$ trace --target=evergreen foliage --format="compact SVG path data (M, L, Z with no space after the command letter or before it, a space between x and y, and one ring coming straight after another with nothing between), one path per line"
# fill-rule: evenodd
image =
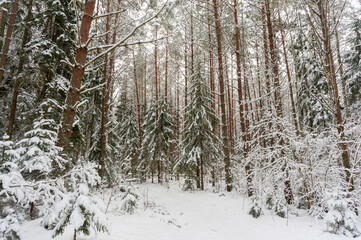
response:
M57 136L57 125L53 119L46 117L45 113L42 109L38 118L34 122L33 129L25 133L24 138L17 143L17 151L20 156L19 165L24 176L28 179L34 180L35 179L44 179L55 169L60 170L64 170L65 160L60 155L62 148L56 146Z
M131 177L136 177L137 170L136 169L138 164L139 148L139 130L137 126L137 119L133 107L129 106L126 111L122 121L118 135L119 137L119 143L120 153L119 155L121 164L121 168L125 175Z
M211 106L212 101L210 97L210 89L205 81L204 76L199 66L198 70L194 76L192 83L189 89L190 93L190 101L188 105L185 109L184 138L182 143L183 149L181 162L177 164L181 169L179 170L186 173L188 177L199 180L195 174L201 163L204 167L208 167L212 161L216 162L220 160L223 154L219 147L220 146L220 142L215 134L211 123L218 121Z
M141 169L145 169L149 173L152 169L154 170L157 166L160 167L168 168L168 153L170 145L173 139L172 121L172 117L168 111L168 105L163 98L157 105L154 101L150 106L148 110L146 115L145 120L143 127L144 131L144 138L140 157L141 161L139 165Z
M346 67L345 75L347 82L347 89L348 99L351 105L356 104L361 100L361 73L359 69L361 68L361 19L359 16L361 12L359 9L358 14L355 14L354 19L351 24L352 35L348 41L350 42L351 46L351 50L347 54L345 59Z
M327 231L336 234L341 234L345 235L349 237L357 237L361 235L360 228L360 223L353 209L350 209L350 205L354 205L349 203L350 200L344 197L345 194L335 193L331 193L327 202L328 207L328 211L325 217L325 222L327 227Z
M108 231L107 226L108 225L107 220L104 214L105 207L101 200L93 194L90 188L95 186L100 183L100 179L95 168L94 164L80 162L68 175L68 181L66 185L69 192L64 197L61 201L57 203L52 214L48 219L48 222L55 225L53 237L63 233L66 226L71 225L73 229L86 235L89 235L92 229L95 231L101 231L105 232Z

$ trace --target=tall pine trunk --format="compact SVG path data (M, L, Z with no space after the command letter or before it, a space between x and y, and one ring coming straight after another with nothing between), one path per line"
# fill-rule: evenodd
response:
M325 68L327 77L333 90L333 96L335 112L335 121L340 140L339 143L340 148L342 151L342 163L345 170L346 175L345 180L349 184L348 189L350 192L354 190L354 182L353 177L351 171L351 166L349 154L345 137L344 126L344 122L341 109L340 99L338 86L335 67L333 56L333 53L331 45L331 31L327 14L324 4L330 4L323 0L319 0L317 4L318 8L318 16L320 20L322 29L322 40L324 56L326 65Z
M139 136L139 140L140 148L142 145L142 141L141 116L140 102L139 89L138 85L137 70L136 61L135 57L134 50L132 50L133 62L133 70L134 74L135 88L136 101L137 109L138 120Z
M66 102L65 107L62 114L62 118L61 127L58 136L58 145L63 147L66 150L70 141L72 130L76 112L76 107L75 105L78 101L80 95L80 91L81 83L85 70L84 66L86 61L87 55L87 46L84 45L87 43L89 37L89 33L93 17L96 0L86 0L84 7L84 14L82 18L79 35L80 41L79 47L76 49L75 58L75 65L72 70L72 75L70 81L70 86L67 93Z
M281 91L280 86L279 77L278 60L275 40L275 36L273 26L273 19L271 18L272 12L271 14L270 0L266 0L265 3L266 16L267 20L268 38L270 51L271 61L271 65L272 73L274 88L274 98L276 105L276 115L279 122L282 117L282 101L280 91ZM288 164L285 160L282 170L285 176L284 183L285 188L284 189L285 199L288 204L291 204L293 200L293 196L290 179L289 180ZM278 134L279 142L278 142L282 147L285 143L283 137ZM282 126L278 123L275 124L279 132L283 132ZM282 156L285 154L283 150L280 151Z
M102 98L101 109L101 124L100 147L100 160L99 164L100 164L99 174L102 179L104 177L105 169L106 148L107 142L107 130L106 128L108 120L108 106L110 82L110 78L108 78L109 70L111 67L108 60L109 56L107 52L105 55L104 65L103 78ZM107 15L106 20L106 27L105 44L109 46L110 39L109 35L110 31L110 15ZM110 0L107 0L107 11L109 14L110 10Z
M22 41L19 58L18 68L17 70L15 83L13 93L10 112L9 117L9 122L7 132L9 139L11 139L13 134L13 129L15 121L15 117L17 104L18 95L20 86L23 79L22 73L23 71L24 59L25 61L24 52L25 46L28 41L29 35L29 22L31 17L33 0L29 0L28 6L28 10L27 15L25 19L24 26L24 31Z
M291 109L293 122L296 130L296 134L299 135L298 121L297 120L295 104L293 93L293 89L291 79L291 75L289 66L288 59L285 42L284 32L280 15L280 11L278 8L278 17L279 25L281 36L282 43L283 49L283 53L286 67L287 77L290 95L291 105Z
M13 31L16 18L18 10L20 0L13 0L11 12L8 25L4 43L3 42L3 46L0 61L0 86L2 85L3 77L7 60L8 54L9 49Z
M218 73L220 92L221 118L222 130L222 136L224 156L225 170L226 189L229 193L232 189L232 179L231 170L230 149L228 136L227 123L226 115L225 100L225 93L223 73L223 62L222 55L223 57L222 48L222 41L221 24L218 11L218 0L213 0L213 7L214 13L217 44L218 62L218 69L219 75Z

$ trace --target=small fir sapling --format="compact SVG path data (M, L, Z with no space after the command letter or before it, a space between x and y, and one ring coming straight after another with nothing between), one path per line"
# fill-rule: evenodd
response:
M29 183L25 181L19 170L17 163L19 157L18 152L14 150L14 146L13 142L9 140L8 136L4 136L2 141L0 140L0 207L0 239L20 239L18 232L20 229L20 221L24 219L25 214L25 210L29 205L30 200L34 198L34 192L32 188L28 188Z
M100 183L100 178L97 172L95 164L88 162L81 162L73 168L66 176L68 193L64 197L55 207L51 217L47 220L50 222L57 223L55 225L53 237L63 233L66 226L70 225L74 230L74 236L76 237L77 233L81 232L86 235L90 234L92 229L97 232L108 232L108 224L107 219L104 213L105 207L101 199L95 196L92 192L90 188L95 186Z
M125 187L125 191L121 201L121 204L120 211L123 213L133 214L138 206L139 195L136 193L134 187L130 185L128 185Z
M111 210L116 214L133 214L138 207L138 203L140 198L135 188L131 183L124 180L125 179L120 179L116 185L119 186L114 188L113 187L114 195L112 191L108 204L109 207L110 201L112 201L115 203L112 208Z
M20 225L18 220L18 216L15 214L13 209L10 210L12 211L8 211L4 209L1 214L2 215L4 215L4 212L6 212L6 217L0 219L0 239L9 240L20 240L20 236L19 235Z
M57 133L56 131L57 125L54 120L46 117L46 113L41 109L40 115L34 122L33 129L25 133L24 138L16 144L17 151L20 156L19 161L19 165L21 168L22 173L26 179L36 180L45 179L54 168L62 169L64 168L65 160L60 154L62 149L61 147L56 146L57 137Z
M195 189L195 185L194 180L193 178L187 177L184 182L183 187L182 186L183 191L194 191Z
M249 214L253 216L254 218L258 218L261 214L262 212L262 208L260 204L259 199L258 197L254 195L254 196L251 197L250 200L251 207L249 211Z
M324 220L326 224L327 230L329 232L337 234L342 234L349 237L357 237L361 235L360 223L355 212L349 207L353 205L350 198L346 198L346 194L331 193L327 202L328 207L328 211L326 215Z
M266 201L266 205L267 209L272 211L273 212L277 215L283 218L287 217L286 216L287 210L287 208L284 202L276 197L277 196L269 195L268 194Z

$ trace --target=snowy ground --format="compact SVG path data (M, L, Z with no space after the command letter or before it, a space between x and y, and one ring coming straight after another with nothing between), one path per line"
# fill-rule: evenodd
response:
M246 201L235 193L213 193L209 191L184 192L179 189L178 184L173 184L170 189L156 184L144 184L139 186L138 191L142 197L139 208L134 215L119 215L113 212L108 213L108 217L111 224L110 234L102 233L97 236L78 236L78 240L214 240L274 240L299 240L332 240L351 239L346 237L332 234L325 232L322 222L307 216L298 217L294 215L289 215L288 219L273 216L268 212L256 219L247 214L248 209ZM39 226L39 220L23 223L21 230L22 240L51 240L52 231L48 231ZM54 239L62 240L72 240L73 233L71 229L67 229L63 235ZM145 210L144 203L155 203L150 205ZM116 201L111 204L116 206Z

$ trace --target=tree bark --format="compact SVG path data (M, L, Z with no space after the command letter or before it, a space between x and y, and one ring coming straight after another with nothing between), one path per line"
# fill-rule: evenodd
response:
M167 104L168 100L168 49L169 41L167 37L166 42L166 48L165 52L166 50L165 63L165 91L164 89L165 95L165 101ZM167 36L168 34L168 27L167 29Z
M185 27L185 51L184 56L185 68L184 66L185 70L185 97L184 95L185 99L185 106L184 106L185 108L188 104L188 84L187 86L188 82L188 61L187 56L188 52L187 45L187 36L186 25Z
M207 16L208 36L208 44L209 50L208 48L209 62L209 78L211 93L211 98L212 102L211 104L215 114L216 112L216 108L215 89L214 68L214 62L213 49L211 31L211 22L209 10L209 1L211 0L208 0L207 3ZM216 130L216 121L213 121L212 124L213 131L215 135L217 135Z
M109 70L108 52L105 55L104 65L103 78L102 98L101 111L101 125L100 148L100 162L99 175L102 179L104 177L105 169L106 148L107 142L107 131L106 127L108 120L108 108L109 92L110 82L111 78L108 78ZM106 20L106 27L105 44L109 46L110 39L109 35L110 29L110 15L107 15ZM107 13L111 12L110 11L110 0L107 0Z
M285 42L284 33L284 32L280 15L280 11L278 8L278 16L279 26L280 30L284 56L286 68L288 84L289 86L290 95L291 105L292 117L294 125L296 130L296 134L299 135L298 121L297 120L295 104L293 94L293 89L291 79L291 75L289 67L288 59Z
M24 49L26 44L28 40L29 31L29 27L28 25L31 17L33 0L29 0L28 6L28 10L27 15L25 19L24 26L24 30L21 47L20 51L18 67L17 71L12 100L9 118L9 123L8 127L7 132L9 139L12 139L14 123L15 123L15 116L17 104L17 101L20 85L23 79L22 74L24 62Z
M269 47L271 59L271 66L273 78L274 88L274 98L276 105L276 111L277 117L281 117L282 115L282 104L280 92L279 74L278 63L277 65L278 60L275 42L275 36L273 30L273 22L271 18L270 0L266 0L265 2L265 6L267 22L268 35Z
M137 70L135 57L134 50L132 50L133 62L133 70L134 74L135 88L136 97L137 107L138 120L139 136L139 140L140 148L142 145L142 136L141 121L141 117L140 102L139 91L137 75Z
M0 86L2 85L3 77L7 60L8 54L9 49L13 31L17 13L18 12L19 2L21 0L13 0L11 14L10 13L9 23L7 29L5 40L3 44L2 52L0 60Z
M61 127L58 136L58 145L62 147L66 150L69 144L74 121L75 116L76 112L76 107L75 105L78 101L80 93L81 82L85 70L84 66L86 61L87 53L87 46L84 45L88 42L89 35L89 31L91 26L96 0L86 0L84 8L84 16L83 14L80 30L80 44L76 51L75 60L76 60L75 65L73 68L72 74L70 82L70 86L67 93L66 104L64 110L63 110Z
M348 191L351 192L354 190L354 182L353 177L351 173L351 165L347 145L345 142L344 121L342 115L339 93L336 76L335 66L334 62L332 49L331 44L331 36L330 27L328 22L327 15L324 5L328 3L323 0L319 0L317 4L318 8L318 16L320 19L322 30L322 38L321 42L323 43L326 64L325 68L327 77L333 90L334 103L335 111L335 120L340 140L339 145L342 152L342 162L345 169L346 177L345 181L349 184Z
M266 16L267 20L268 37L270 50L272 74L274 86L274 98L276 105L276 114L278 118L282 118L282 101L280 93L279 73L278 64L278 58L276 49L275 36L273 29L273 21L271 17L272 13L271 12L270 4L270 0L266 0L265 3ZM284 171L285 177L284 184L285 188L284 189L285 199L288 204L291 204L293 200L293 196L290 179L289 178L288 165L286 160L282 169L283 173ZM278 142L282 147L285 143L283 137L279 134L277 134L279 140ZM279 132L282 132L282 126L278 123L275 124ZM282 156L285 154L283 150L280 151Z
M225 101L225 93L223 73L222 44L221 21L219 17L218 10L218 0L213 0L213 6L214 14L216 29L217 49L218 55L218 67L219 75L218 73L220 91L221 111L222 134L223 146L224 155L225 171L226 185L227 185L226 189L229 193L232 189L232 178L230 164L231 164L230 155L230 151L228 135L227 126L226 114Z
M340 72L341 82L342 92L344 105L345 107L346 117L349 117L350 115L349 103L348 101L346 87L346 80L344 76L343 64L340 51L340 43L339 36L337 28L335 30L337 56L338 63Z
M2 49L3 45L3 40L5 29L6 22L8 13L8 11L6 11L5 9L1 11L1 15L0 28L0 49Z
M155 44L154 53L155 57L154 61L155 67L155 89L156 107L156 120L158 120L159 113L158 110L159 91L158 80L158 46L156 41ZM159 160L157 160L158 179L158 183L162 183L161 176L162 176L161 165L161 161ZM158 26L156 26L155 29L155 39L157 38L158 28Z

